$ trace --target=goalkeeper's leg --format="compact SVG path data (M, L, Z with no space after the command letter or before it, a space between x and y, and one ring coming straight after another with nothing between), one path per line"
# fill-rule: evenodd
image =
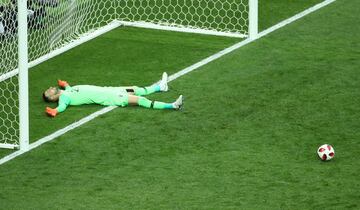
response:
M152 101L146 98L141 96L129 95L128 96L128 103L131 105L136 105L147 108L160 109L172 109L179 110L182 106L182 96L179 97L175 102L171 103L167 103L156 101Z
M151 94L155 92L163 92L168 91L168 87L167 83L168 79L168 76L166 72L164 72L162 76L162 78L159 83L148 87L133 87L134 94L137 96L143 96ZM127 91L129 91L128 88Z

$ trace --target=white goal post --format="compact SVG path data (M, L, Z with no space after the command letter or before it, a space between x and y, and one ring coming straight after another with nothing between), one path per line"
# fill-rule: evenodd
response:
M0 137L0 148L18 148L24 151L29 149L29 116L28 69L34 66L100 35L120 26L130 26L211 35L255 39L258 35L258 0L0 0Z

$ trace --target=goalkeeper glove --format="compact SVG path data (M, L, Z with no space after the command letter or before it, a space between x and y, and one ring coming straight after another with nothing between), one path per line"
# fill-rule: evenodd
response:
M68 83L67 81L58 80L58 85L62 88L64 88L70 85Z
M53 109L49 107L46 107L46 112L49 116L54 117L56 116L58 112L57 109Z

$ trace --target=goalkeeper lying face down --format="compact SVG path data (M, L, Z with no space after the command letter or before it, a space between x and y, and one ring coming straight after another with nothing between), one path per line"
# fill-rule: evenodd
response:
M88 85L84 85L70 86L66 81L58 80L58 84L62 89L55 87L51 87L43 93L43 99L47 102L58 102L58 106L53 109L46 106L46 112L49 116L54 117L59 113L64 112L69 105L98 104L108 106L119 106L124 107L130 105L136 105L148 108L159 109L168 109L179 110L182 105L182 94L174 103L167 103L149 100L143 96L156 92L160 92L168 91L168 87L167 83L168 79L166 72L164 72L161 81L157 84L144 88L135 86L125 87L103 87Z

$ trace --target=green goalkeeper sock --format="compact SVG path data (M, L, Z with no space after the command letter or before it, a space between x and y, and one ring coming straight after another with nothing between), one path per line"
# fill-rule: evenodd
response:
M158 85L152 85L154 86L144 87L145 88L138 87L134 88L135 94L135 95L139 96L148 95L155 92L159 92L160 90L160 86Z
M156 101L152 101L144 97L140 97L138 101L138 105L144 107L148 108L161 109L172 109L174 108L172 104L170 103L165 103Z

